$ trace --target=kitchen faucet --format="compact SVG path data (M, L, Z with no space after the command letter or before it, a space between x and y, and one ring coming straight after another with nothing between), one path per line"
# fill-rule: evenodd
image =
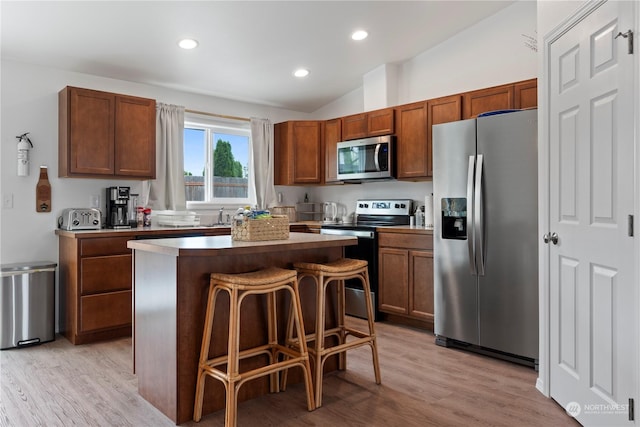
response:
M218 225L222 225L223 223L223 213L224 207L221 207L219 211L217 223Z

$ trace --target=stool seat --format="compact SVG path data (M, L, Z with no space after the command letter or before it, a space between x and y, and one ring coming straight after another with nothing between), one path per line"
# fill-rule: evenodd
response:
M291 270L273 267L270 267L265 269L251 272L237 274L219 273L211 273L210 279L231 284L245 286L260 286L267 285L282 281L288 280L296 277L297 273L295 270Z
M376 337L374 327L374 314L370 288L367 261L347 258L342 258L337 260L325 263L302 262L294 263L294 267L297 271L299 281L306 277L311 277L316 285L316 315L315 332L305 336L303 341L313 343L308 345L308 352L314 361L315 399L316 409L322 405L322 386L324 365L328 358L337 354L339 369L346 370L346 351L365 345L371 346L375 380L377 384L381 383ZM345 281L349 279L356 279L361 282L367 311L368 331L364 331L345 325ZM331 282L337 282L337 326L329 329L325 327L327 290ZM294 337L294 319L290 316L287 331L287 344L293 348L299 348L299 337ZM281 389L286 389L287 372L283 370ZM327 338L332 337L339 343L333 345L329 345Z
M198 367L194 408L194 421L201 421L206 377L210 377L222 382L226 391L225 427L235 427L237 422L237 402L239 389L246 382L260 377L270 375L270 392L279 392L279 373L293 367L299 367L303 370L306 389L307 407L309 411L315 409L308 349L306 343L300 303L297 275L295 270L270 267L261 270L239 274L211 273L201 349ZM246 297L252 295L266 295L266 303L267 343L246 349L240 349L240 325L242 304ZM217 296L221 291L229 294L228 329L228 337L213 337L227 342L227 353L220 356L209 358ZM276 294L279 290L289 293L291 302L288 327L293 328L294 322L298 338L295 347L284 345L278 341L277 325L277 307ZM240 360L257 357L268 357L268 363L252 369L240 369ZM250 325L257 328L261 325Z
M368 262L363 260L344 258L338 260L323 264L318 263L304 262L295 263L294 266L297 270L301 269L313 271L321 271L327 273L343 273L368 267Z

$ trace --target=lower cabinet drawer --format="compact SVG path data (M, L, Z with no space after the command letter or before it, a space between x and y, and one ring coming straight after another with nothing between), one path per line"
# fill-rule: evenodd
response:
M422 235L405 233L389 233L381 232L378 234L379 240L379 247L389 247L413 249L417 249L428 250L433 249L433 236L426 234Z
M132 287L132 257L129 253L125 255L118 255L83 258L81 260L81 278L80 282L82 295L121 290L130 290Z
M131 250L127 248L127 241L133 239L133 237L109 237L107 238L96 238L82 239L80 240L81 256L85 257L121 254L130 254Z
M103 294L85 296L81 297L80 306L80 331L85 332L121 326L131 325L132 321L132 291L121 291Z

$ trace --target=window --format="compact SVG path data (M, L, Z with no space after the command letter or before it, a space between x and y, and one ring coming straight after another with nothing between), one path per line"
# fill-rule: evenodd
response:
M184 177L187 206L192 209L200 207L205 208L210 204L223 205L253 205L255 201L253 186L251 150L251 138L249 124L241 123L216 122L197 119L186 119L184 129Z

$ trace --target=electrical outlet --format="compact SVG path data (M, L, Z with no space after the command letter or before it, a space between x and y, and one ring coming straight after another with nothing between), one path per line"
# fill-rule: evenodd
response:
M12 209L13 207L13 194L11 193L7 193L2 195L2 208L5 209Z
M100 208L100 196L95 194L90 196L90 207L93 208Z

